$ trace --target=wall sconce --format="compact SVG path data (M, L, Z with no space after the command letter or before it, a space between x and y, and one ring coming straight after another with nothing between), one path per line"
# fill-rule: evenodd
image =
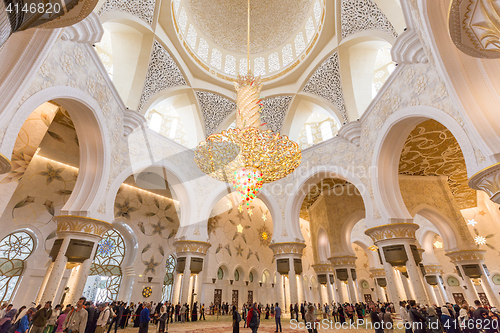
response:
M245 281L246 285L247 287L249 283L249 281Z
M152 277L148 277L148 282L151 283L153 278Z
M260 287L262 287L262 282L259 282Z
M372 293L374 290L374 288L371 288Z
M213 284L215 284L216 280L214 277L212 280Z
M230 280L230 284L232 285L233 284L233 280Z
M273 289L275 284L273 283L272 283L272 287Z

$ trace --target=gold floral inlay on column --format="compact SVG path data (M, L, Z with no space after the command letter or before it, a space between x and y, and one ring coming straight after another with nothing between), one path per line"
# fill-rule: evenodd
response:
M412 223L396 223L394 224L389 224L371 228L365 231L365 234L372 238L373 242L378 242L383 240L403 238L408 238L415 239L415 233L418 228L419 230L419 225Z
M113 228L111 224L107 222L99 220L86 217L66 215L53 217L57 224L57 234L64 232L83 233L93 235L100 237L104 235L105 232Z

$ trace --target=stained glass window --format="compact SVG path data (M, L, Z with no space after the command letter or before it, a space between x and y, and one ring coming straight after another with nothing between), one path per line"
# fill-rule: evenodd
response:
M312 16L307 20L305 28L306 32L307 40L309 42L313 36L315 32L315 28Z
M220 50L213 48L215 49L212 49L211 61L211 65L216 68L219 69L221 69L222 63L221 65L222 58L222 54Z
M292 62L293 60L292 49L291 44L287 44L283 49L282 51L283 61L283 66L285 66Z
M171 255L167 258L166 263L166 274L164 278L162 293L162 302L169 301L173 300L172 299L172 295L174 279L174 274L176 265L176 261L175 256Z
M228 74L236 75L236 59L235 57L231 55L227 55L226 57L225 64L225 69L224 71Z
M239 281L239 279L240 275L238 270L235 270L234 275L234 279L235 281Z
M305 48L306 47L303 35L303 33L301 32L296 36L294 41L295 45L296 56L300 55Z
M113 229L108 231L103 235L103 239L98 243L95 257L91 266L90 272L85 287L83 295L89 300L99 303L117 299L118 293L122 278L122 271L121 267L125 254L125 244L123 238L119 232Z
M269 59L269 72L273 72L279 70L280 66L279 61L279 56L277 52L273 52L275 53L270 54Z
M253 282L254 276L253 278L253 274L251 271L249 274L249 281L252 282Z
M190 23L186 39L187 43L194 49L196 45L197 36L197 32L193 25L191 24Z
M208 54L209 46L206 40L202 38L200 38L200 39L197 52L201 59L205 60L206 62L208 58Z
M179 20L179 26L182 33L184 34L187 24L187 15L184 7L183 6L179 15L178 22Z
M3 238L0 242L0 302L10 302L14 291L23 273L25 265L25 261L32 253L34 249L34 240L27 232L15 232Z
M262 57L256 57L254 61L254 74L255 76L264 75L265 73L265 59Z

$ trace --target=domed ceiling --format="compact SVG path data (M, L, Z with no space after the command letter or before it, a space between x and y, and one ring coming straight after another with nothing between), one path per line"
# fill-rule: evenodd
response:
M221 48L231 52L246 54L247 50L247 0L186 0L188 14L199 30L209 39ZM313 0L282 0L278 1L260 0L250 0L251 27L251 41L250 50L252 54L260 53L273 49L287 41L301 26L305 20L312 4Z

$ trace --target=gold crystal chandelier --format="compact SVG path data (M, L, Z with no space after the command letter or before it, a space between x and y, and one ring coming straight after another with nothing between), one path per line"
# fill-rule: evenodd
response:
M260 77L254 77L250 70L250 0L248 0L247 47L247 64L248 72L246 76L239 76L234 84L237 94L237 101L236 128L224 131L210 135L207 139L199 144L195 151L195 162L203 172L214 178L227 183L232 183L234 188L241 194L243 203L248 208L249 204L257 195L264 183L269 183L285 177L291 173L300 165L301 153L298 144L290 140L287 136L260 128L266 125L261 123L262 106L260 96L261 86Z

